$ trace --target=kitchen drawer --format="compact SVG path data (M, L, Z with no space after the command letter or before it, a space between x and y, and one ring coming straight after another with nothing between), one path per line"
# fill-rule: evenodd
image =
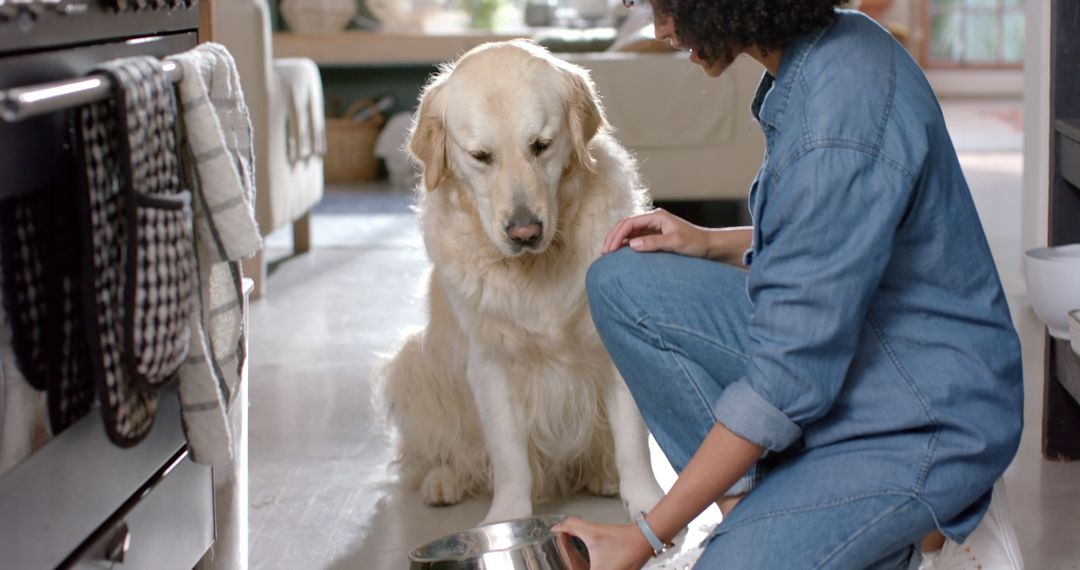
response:
M113 519L118 521L103 529L69 567L78 570L134 569L177 570L190 570L212 544L214 533L214 512L210 468L192 462L185 451L177 457L172 469L141 495L128 504L126 516L122 511Z

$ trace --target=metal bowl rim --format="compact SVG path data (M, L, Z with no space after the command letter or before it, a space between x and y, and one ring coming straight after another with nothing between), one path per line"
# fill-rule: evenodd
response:
M420 557L420 551L436 543L457 535L473 533L499 525L509 525L538 519L548 523L549 531L549 539L555 535L550 532L550 527L566 518L564 514L548 514L546 515L537 515L495 522L448 534L417 547L411 550L409 556L410 562L423 563L448 562L466 562L478 559L489 553L512 551L518 549L533 547L545 541L519 544L505 548L487 550L483 553L462 557Z

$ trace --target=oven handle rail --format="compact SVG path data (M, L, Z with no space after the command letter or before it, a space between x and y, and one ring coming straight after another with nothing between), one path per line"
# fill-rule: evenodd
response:
M4 90L0 90L0 119L9 122L16 122L55 111L81 106L108 98L112 92L110 80L102 74L93 74L83 78L60 81ZM182 78L182 70L175 62L163 62L162 68L168 73L170 80L176 83Z

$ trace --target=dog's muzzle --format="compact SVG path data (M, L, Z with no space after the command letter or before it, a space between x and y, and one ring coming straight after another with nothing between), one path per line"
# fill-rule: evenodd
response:
M504 229L512 247L515 252L523 248L534 248L541 242L543 231L543 224L532 212L525 208L517 207L505 225Z

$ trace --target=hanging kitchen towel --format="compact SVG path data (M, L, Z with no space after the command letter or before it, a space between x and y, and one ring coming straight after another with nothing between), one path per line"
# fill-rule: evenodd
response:
M120 446L136 444L150 430L158 403L156 386L172 378L187 355L191 337L189 325L193 306L196 272L189 192L181 188L175 133L175 109L172 84L158 60L147 56L110 61L95 70L111 77L116 97L84 108L81 115L83 151L87 172L87 210L91 236L96 338L95 379L109 437Z
M4 307L17 334L13 335L13 348L21 373L34 388L48 392L49 422L54 433L59 433L90 410L93 399L93 384L87 375L89 356L83 321L83 307L79 284L81 280L81 235L78 229L78 207L73 188L43 188L30 193L9 198L0 204L0 243Z
M206 464L226 464L232 456L232 440L226 414L241 377L241 369L245 361L243 331L243 299L238 261L255 253L263 246L254 215L254 161L251 123L233 58L222 45L205 43L190 51L169 58L183 69L183 78L179 86L183 141L181 146L190 185L193 189L200 288L191 328L200 331L192 341L190 355L180 371L180 394L186 435L195 461Z
M9 314L13 329L20 332L12 338L16 360L26 380L38 390L46 390L48 383L48 369L50 361L48 357L45 335L45 325L50 307L45 298L45 283L42 246L38 226L41 217L34 213L33 203L19 196L0 202L0 266L3 270L3 299L5 311Z
M125 366L136 381L154 385L170 379L186 357L190 342L189 320L195 284L195 263L190 192L181 188L179 156L177 152L173 84L156 59L143 57L120 60L103 68L120 88L125 134L120 137L121 166L126 175L126 216L128 221L125 302Z
M48 295L54 302L46 328L52 349L53 360L48 382L48 413L53 433L59 433L87 413L93 405L94 388L91 373L89 339L86 334L85 296L82 287L86 280L82 262L83 254L83 236L79 225L80 211L78 202L68 187L60 191L46 192L42 219L48 219L45 243L49 253L45 263Z
M111 99L84 107L80 113L80 129L87 188L83 199L87 214L84 219L88 226L92 255L88 258L92 287L90 326L97 341L91 347L94 376L108 436L117 444L127 446L138 442L150 429L157 404L155 393L138 389L126 379L122 363L123 345L123 304L125 241L127 228L117 146L121 130L115 101Z
M204 215L197 215L198 234L213 239L214 244L210 252L214 261L238 260L251 256L262 247L261 235L254 217L255 186L252 126L233 58L224 46L214 43L205 43L187 52L166 58L182 67L183 77L178 87L184 134L193 157L200 186L199 194L206 199Z

